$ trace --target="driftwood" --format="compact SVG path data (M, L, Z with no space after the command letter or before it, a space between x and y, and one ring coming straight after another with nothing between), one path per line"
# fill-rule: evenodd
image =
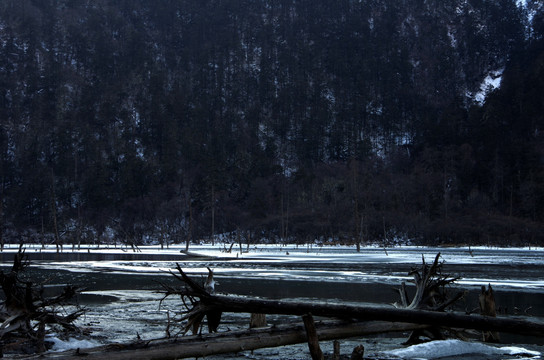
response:
M416 292L411 302L409 302L405 283L403 281L401 289L398 289L401 300L399 307L410 309L422 309L436 311L442 311L465 295L461 291L452 298L450 298L446 290L447 286L452 284L460 278L452 277L442 274L442 268L443 262L440 261L440 253L438 253L431 265L427 264L422 256L422 267L413 269L408 273L414 278L413 282L416 287Z
M305 326L289 324L265 328L223 332L146 341L140 341L129 345L115 344L88 349L79 349L56 353L47 353L31 357L25 357L25 359L72 359L78 356L87 360L148 360L159 359L163 360L202 357L213 355L255 350L256 349L298 344L308 342ZM408 331L424 327L424 325L370 321L361 322L331 321L314 322L319 341L323 341L378 334L387 332Z
M307 342L307 334L304 326L290 324L266 328L177 337L169 339L142 341L128 345L116 344L81 350L72 350L60 353L46 353L29 359L73 359L76 355L89 360L97 360L106 358L110 360L148 360L159 359L163 360L201 357L273 347L303 343ZM427 325L408 323L400 323L385 321L365 321L361 322L343 321L324 321L314 323L319 341L323 341L373 335L391 332L405 332L428 327ZM351 358L359 360L363 358L364 346L359 346L353 352ZM526 321L515 324L501 324L509 326L526 325ZM537 333L543 336L544 328L536 332L530 331L533 335ZM480 317L467 316L476 319Z
M544 336L544 324L519 318L496 318L450 312L441 312L422 310L401 309L392 307L361 305L344 305L308 302L308 303L268 300L257 298L229 296L223 295L211 295L201 299L200 309L194 309L194 311L208 311L212 309L220 309L224 312L244 313L259 312L270 314L278 314L302 316L310 313L315 316L351 320L384 321L420 324L443 327L495 331L500 331L522 335Z
M21 274L29 264L24 254L24 249L20 248L14 259L13 265L9 273L0 272L0 283L5 299L0 305L0 345L3 352L24 352L29 353L46 351L48 346L44 339L46 334L46 327L58 326L62 331L77 332L78 328L73 323L79 316L83 314L83 310L78 308L68 315L58 310L77 294L78 289L72 286L66 286L61 293L53 297L45 297L43 285L36 285L32 282L22 278Z
M178 263L177 268L180 276L171 271L171 274L189 286L182 290L177 290L168 285L162 284L164 291L164 296L161 302L169 296L174 295L180 295L185 310L179 313L173 320L177 322L182 322L187 320L186 326L175 335L184 335L191 329L193 334L201 333L202 327L202 323L205 317L207 318L208 328L209 333L216 332L221 320L222 310L217 308L206 309L202 296L212 296L215 292L215 283L213 279L213 271L208 268L208 276L204 286L199 285L191 279L182 271ZM170 330L171 324L171 319L166 327Z
M409 275L413 276L413 282L416 288L416 292L410 303L409 298L405 283L403 282L398 290L401 302L400 304L394 304L398 307L407 309L418 310L443 311L464 296L464 292L458 292L455 296L450 297L446 288L458 280L458 278L443 274L442 271L443 261L440 261L440 252L435 257L433 264L427 264L424 257L422 255L422 266L411 270ZM414 331L404 344L409 345L416 344L422 342L421 337L425 337L432 340L444 340L445 336L439 326L427 329Z

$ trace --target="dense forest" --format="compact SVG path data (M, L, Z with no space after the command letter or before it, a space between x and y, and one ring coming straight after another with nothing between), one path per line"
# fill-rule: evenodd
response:
M416 244L544 244L544 28L542 0L522 2L511 0L358 0L2 0L0 4L0 242L80 243L124 242L128 244L198 241L223 233L250 241L330 241L353 243L409 241ZM484 79L501 81L497 90Z

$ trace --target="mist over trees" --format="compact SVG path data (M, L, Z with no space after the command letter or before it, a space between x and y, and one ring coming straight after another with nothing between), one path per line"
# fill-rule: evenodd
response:
M541 1L529 1L524 7L511 0L398 1L310 0L128 0L4 0L0 4L0 241L66 243L117 241L128 243L192 241L227 232L251 241L307 241L332 239L348 243L408 239L417 244L488 243L507 245L544 244L544 135L544 31ZM487 75L502 73L501 88L488 94L484 104L475 100Z

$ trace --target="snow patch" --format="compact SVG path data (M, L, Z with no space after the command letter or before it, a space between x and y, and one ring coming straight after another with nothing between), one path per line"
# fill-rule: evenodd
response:
M538 12L542 11L544 5L542 2L534 1L529 2L526 0L516 0L516 4L518 8L522 10L525 14L526 19L527 23L525 28L527 38L529 38L533 35L533 22L534 18Z
M502 79L504 68L499 69L489 73L482 82L480 86L480 90L475 94L473 95L469 92L468 96L473 98L474 101L480 105L483 105L488 95L489 94L500 87Z
M452 48L457 48L457 43L458 43L455 35L455 31L454 27L450 25L449 27L448 25L448 30L447 35L450 40L450 44Z
M539 358L540 352L529 350L519 347L496 347L484 344L478 343L467 342L459 340L445 340L441 341L433 341L404 348L383 352L387 355L405 359L436 359L445 357L460 356L470 354L481 354L489 356L505 355L516 356L530 356L527 358L534 359Z
M102 345L96 341L86 340L82 340L71 338L66 340L62 340L57 337L50 336L52 337L46 337L46 341L53 342L53 347L49 350L57 352L80 348L80 349L96 347Z

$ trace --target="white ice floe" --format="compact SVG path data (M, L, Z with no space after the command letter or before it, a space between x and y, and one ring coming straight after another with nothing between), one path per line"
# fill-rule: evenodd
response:
M442 341L433 341L404 348L384 352L385 355L397 357L403 359L437 359L446 357L461 356L465 356L469 354L477 354L496 357L503 355L510 356L522 356L527 359L540 359L541 352L526 349L519 347L496 347L480 343L476 343L457 340L444 340Z

